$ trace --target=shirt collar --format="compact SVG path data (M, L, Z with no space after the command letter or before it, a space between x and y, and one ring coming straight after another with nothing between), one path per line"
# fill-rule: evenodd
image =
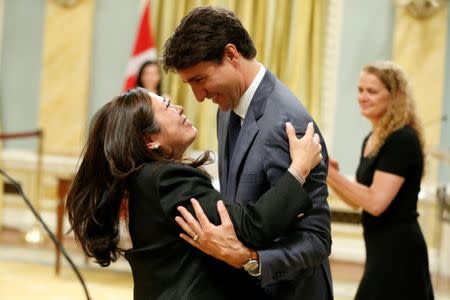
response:
M258 72L250 85L244 94L242 95L236 108L232 110L241 118L241 122L245 117L249 107L252 99L264 76L266 70L264 66L261 64L259 64L260 67Z

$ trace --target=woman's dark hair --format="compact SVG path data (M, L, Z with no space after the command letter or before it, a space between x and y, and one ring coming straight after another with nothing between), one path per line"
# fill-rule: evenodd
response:
M155 65L158 69L159 72L160 70L160 66L158 62L153 60L148 60L150 61L145 61L141 66L137 74L136 81L136 86L145 88L142 81L142 74L145 68L150 65ZM156 88L156 92L158 95L162 95L161 92L161 81L163 80L160 80Z
M223 58L225 46L230 43L234 45L239 53L246 59L253 59L256 55L256 50L253 42L249 34L235 14L230 10L220 7L207 6L194 8L183 18L173 34L166 42L163 50L161 62L165 71L172 70L181 70L195 65L203 61L213 61L220 64Z
M143 163L152 161L165 162L174 161L157 150L149 150L144 140L144 135L159 132L160 128L154 116L151 103L151 97L148 91L141 88L137 88L114 98L114 99L106 104L96 113L91 122L88 139L83 151L82 160L68 195L66 208L70 225L75 235L76 240L80 243L85 253L90 257L94 257L101 266L106 266L115 261L123 250L118 248L119 236L119 213L121 204L127 189L127 178L141 167ZM196 167L201 165L209 159L209 153L207 152L189 165Z

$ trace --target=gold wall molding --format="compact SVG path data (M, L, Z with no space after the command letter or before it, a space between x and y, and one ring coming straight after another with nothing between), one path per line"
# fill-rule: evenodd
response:
M405 8L407 13L411 16L415 18L422 19L428 18L434 15L438 11L440 6L440 2L448 0L394 0L394 4L395 3L400 6Z
M0 0L0 71L2 68L2 54L3 44L2 46L3 40L3 24L4 4L4 0ZM3 223L3 197L4 193L3 186L3 181L4 180L0 179L0 229ZM2 127L1 125L3 121L4 120L0 119L0 131L2 131ZM3 149L1 141L0 144L0 151L4 150ZM1 98L0 99L0 105L2 105L2 101ZM0 98L2 93L0 90L0 96ZM0 107L0 113L1 111L2 107L1 109Z
M430 17L423 19L416 18L410 15L405 7L401 6L397 6L395 16L395 22L393 58L396 63L403 67L412 85L417 105L417 111L421 118L424 125L424 131L427 147L437 147L440 143L441 123L443 108L446 49L446 44L448 17L448 1L441 2L438 10ZM437 178L437 170L438 162L434 159L427 159L427 165L426 169L425 180L429 182L436 182Z
M92 40L93 19L95 0L80 0L75 6L67 8L52 0L47 0L44 32L42 78L39 119L40 125L44 132L44 153L79 156L83 143L87 126L87 119Z
M66 8L70 8L73 7L79 3L79 0L53 0L55 3Z
M2 47L3 41L3 26L4 18L3 20L4 10L4 0L0 0L0 68L1 70L2 62L2 53L3 45Z
M334 127L336 110L337 80L339 58L340 42L342 32L342 0L331 0L327 2L325 31L323 67L322 85L322 89L321 93L322 97L320 112L321 110L320 118L321 130L325 140L326 140L328 149L333 149L334 137Z

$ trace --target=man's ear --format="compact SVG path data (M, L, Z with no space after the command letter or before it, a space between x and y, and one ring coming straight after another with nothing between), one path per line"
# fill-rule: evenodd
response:
M229 61L233 63L238 57L239 55L239 53L235 45L231 43L227 43L224 49L224 58Z

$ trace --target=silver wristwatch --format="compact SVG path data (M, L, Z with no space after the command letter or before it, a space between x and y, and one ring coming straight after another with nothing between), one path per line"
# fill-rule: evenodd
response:
M243 266L244 270L248 272L251 276L260 276L261 274L260 269L260 265L258 255L256 251L251 250L251 255L249 259Z

